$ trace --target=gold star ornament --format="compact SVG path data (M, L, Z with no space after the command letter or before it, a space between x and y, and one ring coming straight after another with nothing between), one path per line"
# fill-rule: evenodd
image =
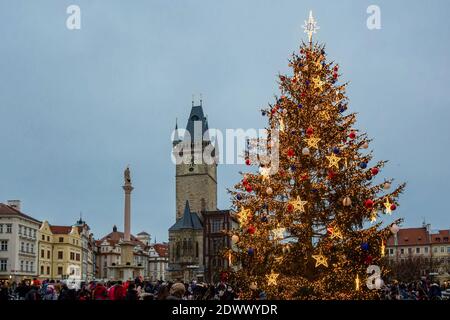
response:
M267 284L270 285L277 285L277 279L279 275L278 273L274 273L273 270L270 275L266 275L267 280Z
M339 161L342 159L339 157L337 157L334 153L330 156L326 156L329 162L329 167L336 167L334 168L339 169Z
M390 203L389 198L386 198L386 200L383 204L385 208L385 212L388 214L391 214L392 212L391 207L392 203Z
M317 255L313 255L312 258L316 260L315 267L322 265L326 267L328 267L328 263L326 257L321 254Z
M308 201L302 201L298 195L296 199L289 202L291 204L292 204L294 211L300 211L302 213L306 212L305 211L305 206L307 202Z
M318 142L322 139L318 138L312 137L304 140L306 141L306 142L309 148L314 148L318 149Z
M278 228L271 230L272 235L274 240L280 240L284 239L284 233L286 229L287 228L282 228L278 227Z
M242 208L240 212L238 214L238 219L241 226L245 225L247 223L248 219L251 214L251 211L248 209L246 209Z

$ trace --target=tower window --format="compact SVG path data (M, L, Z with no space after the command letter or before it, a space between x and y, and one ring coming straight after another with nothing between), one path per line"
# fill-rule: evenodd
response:
M199 117L197 115L193 115L191 118L192 121L199 121Z

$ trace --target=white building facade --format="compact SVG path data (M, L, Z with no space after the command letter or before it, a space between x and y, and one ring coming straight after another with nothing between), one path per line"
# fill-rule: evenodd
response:
M7 201L7 204L0 203L0 279L9 280L14 282L18 282L25 279L31 279L37 276L38 272L38 241L37 236L41 222L21 212L20 201L17 200Z

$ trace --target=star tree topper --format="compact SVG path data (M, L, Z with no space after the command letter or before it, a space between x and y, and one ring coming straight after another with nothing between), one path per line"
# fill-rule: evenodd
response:
M307 21L305 19L305 25L303 26L304 30L305 31L303 32L308 34L309 42L312 43L312 37L313 33L317 33L317 30L320 29L320 28L315 20L313 16L312 11L309 12L309 17Z

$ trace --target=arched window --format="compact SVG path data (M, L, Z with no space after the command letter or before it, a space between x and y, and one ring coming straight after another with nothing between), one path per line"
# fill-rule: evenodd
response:
M197 241L195 244L196 248L195 246L195 255L197 259L199 256L199 246Z

